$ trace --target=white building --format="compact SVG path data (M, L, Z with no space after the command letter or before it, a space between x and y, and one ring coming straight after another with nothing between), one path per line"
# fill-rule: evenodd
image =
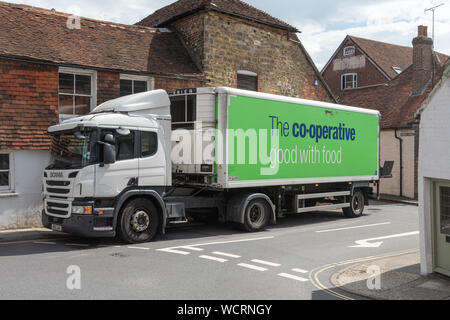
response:
M441 79L427 99L416 113L416 117L420 117L419 174L418 172L419 192L420 239L421 259L421 273L426 274L437 272L450 276L450 78L450 62L448 60Z

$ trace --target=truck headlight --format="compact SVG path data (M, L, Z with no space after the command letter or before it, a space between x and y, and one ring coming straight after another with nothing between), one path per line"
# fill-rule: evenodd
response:
M92 214L92 206L73 206L72 209L72 213L75 214Z

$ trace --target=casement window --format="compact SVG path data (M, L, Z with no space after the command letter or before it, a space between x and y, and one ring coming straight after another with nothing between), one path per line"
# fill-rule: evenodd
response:
M248 71L243 70L239 70L238 72L237 70L237 88L240 89L254 91L258 91L258 76L256 73Z
M11 191L14 189L13 180L13 157L11 153L0 153L0 192L4 192Z
M357 73L346 73L341 76L341 89L343 90L353 88L357 88Z
M132 75L120 74L120 96L124 96L152 90L154 89L154 82L152 77Z
M343 49L343 55L344 57L348 56L352 56L355 55L355 47L353 46L348 46Z
M63 116L66 115L84 115L89 113L96 105L96 72L94 71L81 69L65 68L61 67L59 70L59 107L58 105L59 114Z

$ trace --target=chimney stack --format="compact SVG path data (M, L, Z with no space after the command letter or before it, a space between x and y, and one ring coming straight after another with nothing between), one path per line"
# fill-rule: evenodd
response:
M425 86L431 78L432 74L433 66L433 40L428 37L427 30L427 26L420 25L422 26L418 26L418 36L412 40L413 48L413 84L412 95L421 95L425 88Z

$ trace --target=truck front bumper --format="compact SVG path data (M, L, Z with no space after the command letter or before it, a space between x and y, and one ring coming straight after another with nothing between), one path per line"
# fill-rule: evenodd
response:
M42 223L44 227L58 231L84 237L115 237L116 233L113 226L113 214L105 214L101 216L96 215L76 214L71 214L71 216L67 218L54 217L46 214L45 210L42 211Z

